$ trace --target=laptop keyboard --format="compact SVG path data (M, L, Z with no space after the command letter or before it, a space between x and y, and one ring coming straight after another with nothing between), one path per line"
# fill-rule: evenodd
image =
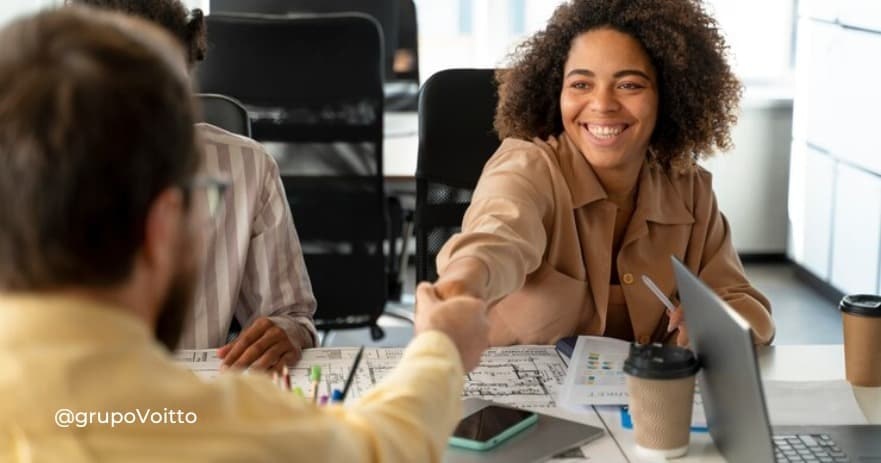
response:
M777 435L773 436L775 451L775 459L777 463L790 462L831 463L847 462L851 461L827 434L794 434L792 435Z

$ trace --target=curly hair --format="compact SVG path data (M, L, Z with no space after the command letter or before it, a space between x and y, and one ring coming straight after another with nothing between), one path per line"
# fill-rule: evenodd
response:
M206 29L203 10L196 8L189 12L180 0L67 0L68 4L86 5L102 9L117 11L139 17L155 23L162 27L174 37L180 41L187 53L188 62L191 66L197 62L204 60L207 49Z
M673 165L690 164L696 159L712 155L714 147L723 150L731 149L730 129L737 121L737 110L742 88L726 60L727 46L715 20L704 9L699 0L571 0L556 9L545 29L537 33L515 50L512 68L497 71L496 76L499 86L499 99L494 124L501 138L511 137L529 140L536 137L543 139L563 133L560 103L564 67L573 39L586 31L607 27L632 36L643 46L657 72L659 95L658 119L650 140L650 158L667 168Z

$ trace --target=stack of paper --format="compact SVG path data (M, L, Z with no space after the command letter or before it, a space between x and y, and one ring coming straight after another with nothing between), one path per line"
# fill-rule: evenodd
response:
M562 405L575 408L593 405L627 405L626 377L623 371L623 364L628 355L630 343L619 339L591 336L579 336L569 363L567 372L558 402Z

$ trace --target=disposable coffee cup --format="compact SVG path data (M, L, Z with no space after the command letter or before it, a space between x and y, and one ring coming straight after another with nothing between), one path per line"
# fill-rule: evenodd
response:
M629 410L632 420L637 453L644 457L653 459L681 457L688 451L696 373L699 369L699 363L693 352L685 348L656 343L643 345L633 343L623 368L627 376L627 386L629 397Z
M853 385L860 386L877 387L881 386L881 295L846 295L841 301L839 307L842 314L844 341L846 378Z

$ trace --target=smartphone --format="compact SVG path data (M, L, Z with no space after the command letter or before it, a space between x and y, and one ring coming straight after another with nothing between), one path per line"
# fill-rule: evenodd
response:
M460 421L449 441L450 445L463 448L482 451L492 449L513 436L535 424L539 418L536 413L504 406L490 405L467 416Z

